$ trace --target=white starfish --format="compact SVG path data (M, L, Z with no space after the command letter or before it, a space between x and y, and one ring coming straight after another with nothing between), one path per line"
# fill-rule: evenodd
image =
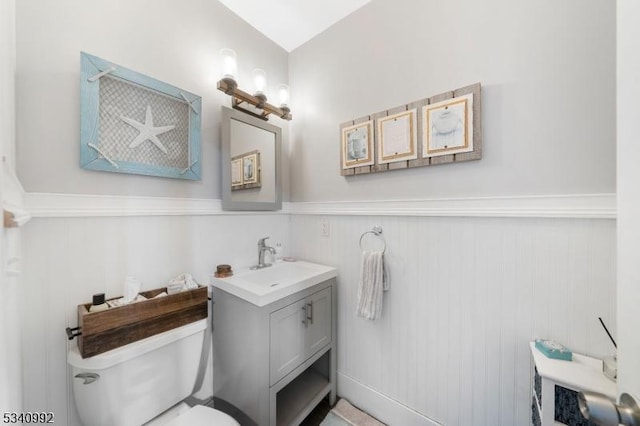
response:
M138 130L140 132L136 138L130 143L129 148L135 148L143 142L149 140L166 154L167 150L157 137L159 135L175 128L174 125L154 127L153 122L153 118L150 105L147 105L145 120L144 124L138 122L128 117L122 116L119 118Z

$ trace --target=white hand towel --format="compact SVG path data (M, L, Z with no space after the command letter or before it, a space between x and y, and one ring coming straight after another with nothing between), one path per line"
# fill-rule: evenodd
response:
M383 252L377 251L364 251L362 254L360 279L358 284L357 295L357 314L365 319L374 320L380 317L382 312L383 291L389 290L389 282L385 272Z

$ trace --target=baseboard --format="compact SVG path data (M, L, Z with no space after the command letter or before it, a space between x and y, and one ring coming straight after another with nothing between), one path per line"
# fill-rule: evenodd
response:
M337 372L337 391L339 396L346 399L353 405L369 414L384 423L391 425L414 426L442 426L441 424L394 400L342 373Z

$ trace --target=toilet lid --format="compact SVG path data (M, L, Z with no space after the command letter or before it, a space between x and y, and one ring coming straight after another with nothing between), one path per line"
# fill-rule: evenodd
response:
M170 422L165 425L168 426L198 426L202 425L211 426L240 426L239 423L230 416L222 412L206 406L196 405L183 414L175 418Z

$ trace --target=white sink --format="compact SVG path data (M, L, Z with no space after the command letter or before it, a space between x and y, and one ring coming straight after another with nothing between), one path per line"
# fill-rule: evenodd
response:
M259 306L264 306L285 297L337 276L337 270L332 267L304 261L286 262L282 261L262 269L254 270L247 268L235 270L233 276L225 278L212 277L211 284L215 287L221 289L253 304Z

